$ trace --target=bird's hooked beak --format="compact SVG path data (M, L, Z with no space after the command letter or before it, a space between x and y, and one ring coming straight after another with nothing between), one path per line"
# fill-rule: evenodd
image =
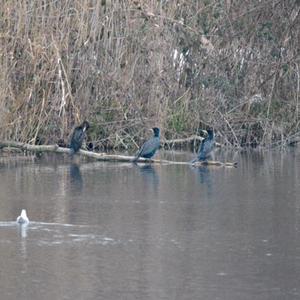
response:
M87 130L88 126L88 125L85 124L83 128L83 132L85 132Z

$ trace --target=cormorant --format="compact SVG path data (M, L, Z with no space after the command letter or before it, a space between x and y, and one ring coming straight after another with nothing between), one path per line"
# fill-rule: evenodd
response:
M27 210L23 209L22 208L21 215L17 217L16 222L19 224L28 224L29 222L29 220L27 216L26 211Z
M150 139L144 143L136 155L133 161L135 162L141 157L149 159L153 157L156 151L159 149L160 145L160 129L156 127L152 128L152 129L154 133L154 136Z
M199 149L197 158L192 161L193 163L197 161L203 161L207 160L210 156L215 146L215 142L213 129L208 129L207 132L208 136L202 141L200 149Z
M82 143L84 139L86 130L90 127L89 123L86 121L84 121L81 125L75 128L72 135L70 144L71 152L72 155L79 151L81 147Z

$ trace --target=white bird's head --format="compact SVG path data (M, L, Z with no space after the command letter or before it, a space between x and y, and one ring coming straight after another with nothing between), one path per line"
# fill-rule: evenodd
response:
M28 220L27 214L25 209L22 209L21 214L17 219L16 222L20 224L25 224L29 223L29 218Z

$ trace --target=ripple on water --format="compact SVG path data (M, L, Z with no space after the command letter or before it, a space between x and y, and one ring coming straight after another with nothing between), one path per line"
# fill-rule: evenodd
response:
M106 246L107 245L114 245L122 242L121 241L107 236L103 233L99 233L99 227L95 226L66 224L54 223L32 222L25 226L17 224L16 222L0 222L0 227L15 228L19 231L20 228L25 230L27 234L22 234L22 238L28 238L30 235L30 241L32 242L36 241L38 246L49 246L54 245L68 244L83 243L92 245L94 244ZM2 239L1 242L11 242L10 240Z

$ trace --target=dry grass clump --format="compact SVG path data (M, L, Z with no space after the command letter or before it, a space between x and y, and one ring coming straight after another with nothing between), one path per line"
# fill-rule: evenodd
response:
M298 0L280 1L223 1L215 0L197 1L193 0L159 1L125 0L107 1L86 0L40 1L11 0L1 2L1 40L0 57L1 63L0 86L0 138L32 143L52 143L61 140L67 141L70 132L76 123L88 118L92 125L88 138L98 147L128 147L140 142L139 138L147 134L145 129L154 125L161 127L166 138L187 137L206 125L215 127L222 142L234 146L261 145L265 146L294 139L299 133L300 69L299 63L300 9Z

